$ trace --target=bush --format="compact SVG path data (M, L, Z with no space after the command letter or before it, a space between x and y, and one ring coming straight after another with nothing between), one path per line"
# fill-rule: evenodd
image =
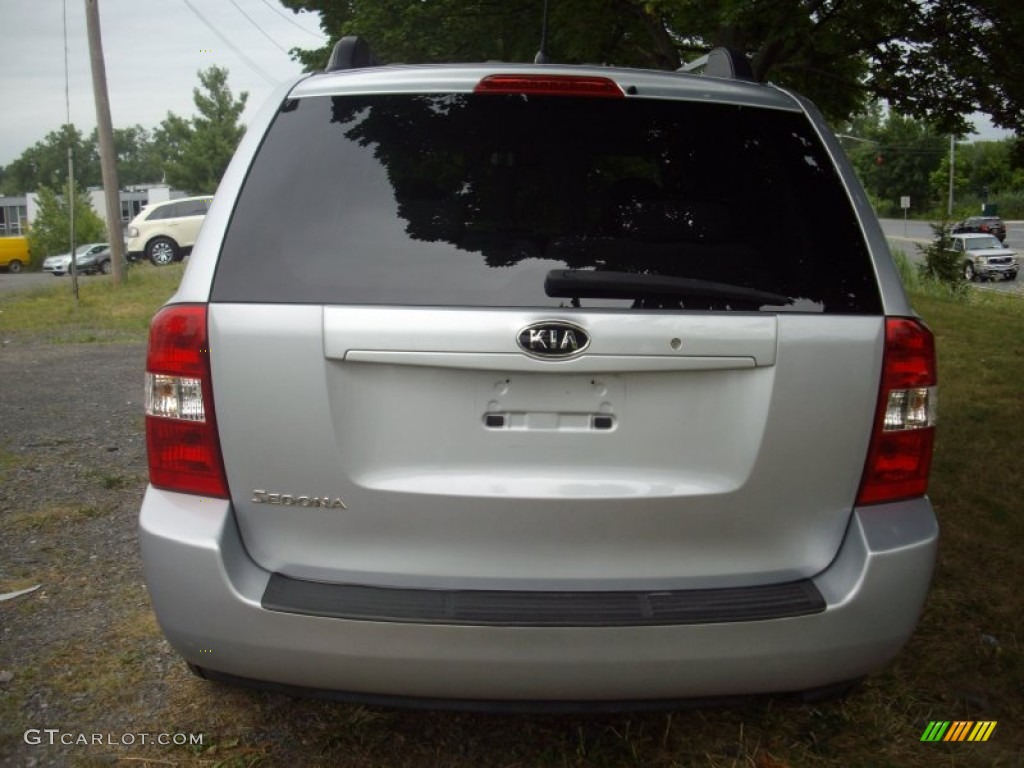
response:
M70 220L69 207L65 196L60 195L56 190L42 186L38 191L39 210L29 230L28 235L34 266L38 266L45 257L70 251ZM75 242L79 244L106 241L106 227L92 207L86 192L80 189L75 193L74 210Z
M918 266L920 277L924 280L932 280L952 286L963 282L958 258L952 249L952 243L950 235L950 224L946 221L931 224L934 237L931 243L926 246L916 245L924 258L924 262Z

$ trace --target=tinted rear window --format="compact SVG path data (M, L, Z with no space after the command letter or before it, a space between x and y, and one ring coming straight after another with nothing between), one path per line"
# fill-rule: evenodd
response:
M745 107L676 101L475 95L311 97L287 103L277 116L249 171L225 238L211 297L216 301L483 307L549 307L752 308L744 305L645 295L590 298L547 296L544 279L553 270L605 271L712 281L788 296L788 305L764 307L773 310L879 313L881 305L863 238L832 164L803 114Z

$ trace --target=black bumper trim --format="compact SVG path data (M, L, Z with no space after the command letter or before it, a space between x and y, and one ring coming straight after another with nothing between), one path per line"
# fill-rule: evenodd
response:
M527 591L415 589L328 583L296 579L275 572L270 579L262 599L262 607L270 611L353 620L428 624L523 627L644 626L702 624L767 620L796 617L822 612L827 604L811 580L745 587L692 590L646 591Z

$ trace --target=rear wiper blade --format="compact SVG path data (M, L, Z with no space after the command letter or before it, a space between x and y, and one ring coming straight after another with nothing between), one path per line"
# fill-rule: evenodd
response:
M565 298L616 298L637 299L654 296L667 296L698 299L715 302L734 302L760 305L788 305L794 302L789 296L730 284L689 278L610 271L568 270L550 270L546 277L544 287L547 296Z

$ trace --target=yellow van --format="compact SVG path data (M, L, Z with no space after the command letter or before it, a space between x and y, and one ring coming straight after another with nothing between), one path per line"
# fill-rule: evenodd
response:
M30 252L27 238L19 236L0 237L0 268L12 273L18 273L30 263Z

